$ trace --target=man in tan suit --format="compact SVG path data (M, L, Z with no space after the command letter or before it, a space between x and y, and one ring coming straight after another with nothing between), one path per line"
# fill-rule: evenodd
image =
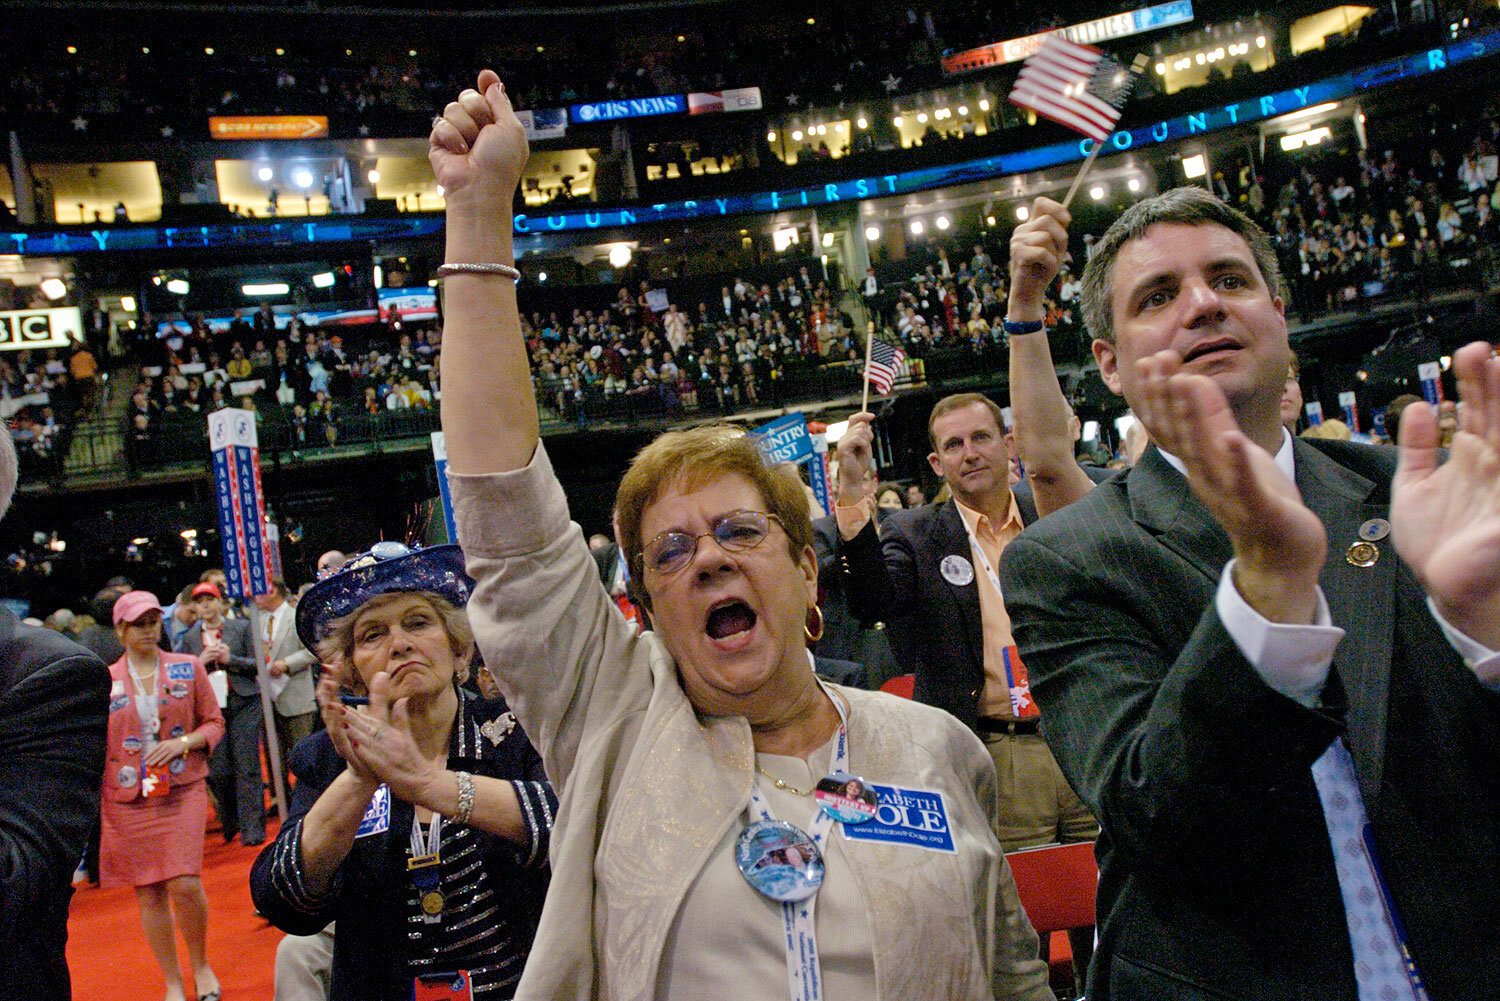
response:
M254 599L262 614L261 623L265 636L269 675L272 679L275 723L279 740L283 777L288 776L291 748L315 731L319 718L314 694L317 658L300 643L295 627L295 610L288 600L285 582L277 577L272 582L272 592ZM283 683L277 679L287 679L278 694L275 689Z

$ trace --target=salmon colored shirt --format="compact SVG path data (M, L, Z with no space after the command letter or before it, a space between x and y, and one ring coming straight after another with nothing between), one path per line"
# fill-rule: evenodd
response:
M1004 664L1005 649L1014 645L1010 619L1001 595L976 557L973 561L981 613L985 683L978 707L979 716L1015 719L1011 706L1010 687ZM1009 507L1005 520L996 527L987 516L954 500L956 508L993 567L998 568L1003 549L1021 533L1024 527L1015 495L1012 491L1009 495Z

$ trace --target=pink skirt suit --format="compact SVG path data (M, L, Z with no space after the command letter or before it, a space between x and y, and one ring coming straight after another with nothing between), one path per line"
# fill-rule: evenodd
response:
M100 863L102 885L148 886L177 876L201 874L208 801L206 784L208 755L224 734L224 720L205 670L196 657L162 651L156 684L160 740L167 741L198 732L207 738L207 746L172 761L168 769L170 793L162 798L142 798L143 758L150 737L143 733L136 700L137 692L124 657L110 666L111 684L106 763L102 787Z

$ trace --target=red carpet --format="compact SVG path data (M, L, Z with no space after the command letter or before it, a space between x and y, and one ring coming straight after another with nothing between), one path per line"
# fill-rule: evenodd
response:
M75 892L71 905L67 954L76 1001L161 1001L164 983L141 929L134 892L129 886L104 889L90 886ZM209 903L208 958L222 985L223 1001L272 1001L274 953L283 934L254 914L247 877L260 848L244 848L237 841L226 846L216 830L207 835L202 878ZM179 936L177 947L190 999L194 997L186 951ZM278 823L268 822L267 842L276 835Z

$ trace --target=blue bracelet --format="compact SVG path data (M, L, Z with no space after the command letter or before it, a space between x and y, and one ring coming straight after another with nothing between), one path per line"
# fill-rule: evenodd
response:
M1012 321L1006 318L1003 322L1003 330L1008 335L1022 335L1043 332L1045 328L1045 322L1040 320L1034 321Z

